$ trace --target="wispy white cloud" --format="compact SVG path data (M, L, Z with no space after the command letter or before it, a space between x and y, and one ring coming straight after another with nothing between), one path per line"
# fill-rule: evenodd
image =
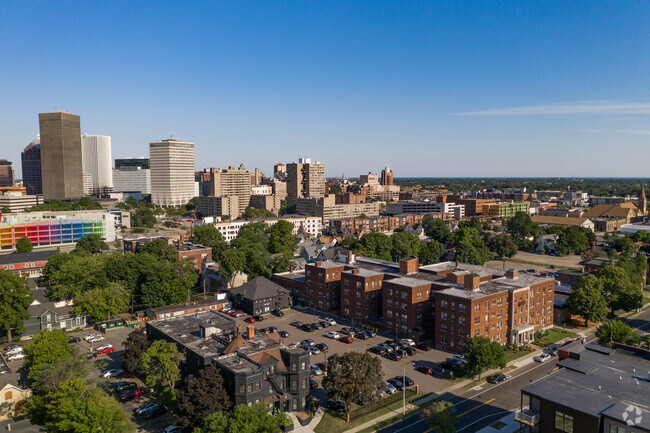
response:
M613 101L585 101L581 102L576 102L531 106L515 107L492 109L479 111L455 113L453 115L466 116L517 116L540 115L588 114L608 114L629 115L650 114L650 103L620 103Z

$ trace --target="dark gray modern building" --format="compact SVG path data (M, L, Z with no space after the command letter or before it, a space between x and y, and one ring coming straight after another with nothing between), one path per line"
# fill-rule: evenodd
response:
M53 199L68 200L77 200L83 196L83 180L81 134L80 129L80 116L61 111L50 113L39 113L41 152L41 169L44 200L48 201Z
M29 195L39 195L43 194L42 187L41 158L40 138L38 137L26 147L21 154L22 178L23 184L26 188L26 193Z
M650 432L650 351L614 343L614 349L590 343L584 346L578 342L559 350L559 370L522 389L522 410L517 413L515 418L531 433L635 433Z
M195 374L207 365L214 363L219 367L224 380L224 386L233 404L252 404L263 401L270 409L279 409L285 411L306 411L310 389L309 385L310 357L308 352L301 348L288 347L280 343L277 334L258 334L251 325L243 334L236 330L235 321L213 310L146 322L147 337L152 341L159 339L175 343L186 354L185 367L188 373Z
M146 158L124 158L120 159L115 159L115 169L119 169L125 167L139 167L142 169L150 169L150 159Z
M230 294L230 300L235 308L240 309L248 314L253 315L268 313L274 309L291 306L291 300L290 291L275 283L265 278L260 276L239 287L231 289Z

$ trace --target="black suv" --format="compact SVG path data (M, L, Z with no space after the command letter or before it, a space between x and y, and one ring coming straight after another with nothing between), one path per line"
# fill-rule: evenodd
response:
M275 309L271 311L271 315L272 314L278 317L282 317L284 316L284 312L280 311L282 310Z
M121 393L127 390L129 390L137 388L137 384L133 382L118 382L115 386L116 392Z

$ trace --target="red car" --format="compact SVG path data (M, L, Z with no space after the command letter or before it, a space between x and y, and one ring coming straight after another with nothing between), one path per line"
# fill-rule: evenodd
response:
M433 369L432 368L427 366L421 365L416 368L416 370L422 373L429 375L433 375L434 373Z
M120 399L121 401L125 401L133 399L141 396L145 394L146 390L144 389L134 389L126 392L120 395Z
M253 317L249 317L243 320L248 323L252 323L251 324L256 322L255 318Z
M97 351L98 354L106 354L114 352L114 348L113 347L109 347L109 348L102 349Z
M339 339L338 341L350 344L351 343L354 341L352 337L348 336L344 336L340 338Z

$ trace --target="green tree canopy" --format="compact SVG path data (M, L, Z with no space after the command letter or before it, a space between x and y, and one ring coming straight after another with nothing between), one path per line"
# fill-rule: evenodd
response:
M471 374L478 374L479 378L486 369L495 368L505 368L506 365L504 348L497 341L491 341L487 338L480 336L467 338L464 349L466 360L465 370Z
M130 332L126 340L121 344L124 346L125 350L120 357L120 360L125 371L138 376L144 376L146 373L142 361L142 356L151 344L147 337L146 333L139 329L135 329Z
M562 229L556 242L558 250L564 255L573 253L574 254L578 254L589 249L590 247L588 234L591 230L578 226L571 226Z
M237 238L233 239L230 244L232 248L243 248L252 244L253 245L260 246L267 250L268 243L268 239L266 235L267 227L266 223L259 221L261 222L254 222L243 225L239 230Z
M223 252L219 261L219 275L231 285L235 276L237 272L243 272L246 265L246 256L242 250L232 248L234 249L229 249Z
M341 398L345 402L347 413L353 400L358 398L364 401L369 402L377 392L385 387L381 362L377 357L365 352L347 352L341 355L337 354L333 355L328 358L328 374L323 380L323 387L331 398Z
M383 260L391 260L392 242L391 238L385 234L372 232L363 235L357 244L355 250L356 255Z
M617 310L621 309L628 311L640 307L642 302L642 291L640 286L636 286L630 279L627 273L623 268L608 263L600 267L596 274L602 286L602 291L612 314Z
M251 207L247 207L241 218L248 219L271 218L278 216L266 209L259 209Z
M281 253L293 255L294 252L297 248L298 244L298 240L296 236L292 234L294 228L293 224L287 221L281 220L275 224L268 228L269 243L268 250L271 254Z
M204 422L202 427L194 429L194 433L277 433L281 431L282 426L288 422L286 415L280 412L275 415L270 414L267 406L262 402L253 404L250 408L243 404L235 406L231 412L217 412L207 417Z
M567 301L569 309L572 313L579 315L585 319L585 327L587 327L589 321L596 321L606 316L608 308L607 301L603 295L602 282L594 275L590 274L580 278L578 282L573 285L573 289Z
M196 426L201 425L204 419L216 412L227 411L231 406L228 394L223 386L223 378L218 368L215 364L211 364L201 370L197 376L193 375L189 375L184 379L182 387L177 394L178 412L177 422L180 427L186 429L192 426Z
M110 283L105 287L97 287L76 295L74 301L73 313L78 315L84 312L97 321L105 320L117 314L126 312L131 302L131 292L118 283Z
M510 235L506 234L500 235L493 234L488 232L485 236L484 242L488 249L493 252L497 256L503 258L511 258L516 254L518 249L516 244Z
M85 379L90 371L90 366L85 353L81 353L77 348L72 347L70 352L49 362L36 365L29 371L29 378L31 382L31 387L36 395L44 395L57 390L62 382L76 378Z
M178 251L174 245L170 245L166 240L162 239L158 239L148 242L147 242L140 247L138 253L145 254L146 253L155 255L162 259L167 261L174 262L178 261Z
M391 236L392 245L391 254L394 260L398 261L401 259L413 256L417 256L419 254L420 240L418 236L412 233L403 231L395 233Z
M162 401L168 404L175 399L175 384L180 378L180 372L179 365L183 358L182 354L179 352L175 343L167 342L160 340L155 340L142 355L142 362L144 370L146 374L146 384L150 387L154 388Z
M435 400L422 411L421 416L433 431L437 433L455 433L456 431L454 425L457 420L457 415L454 406L450 401L439 400Z
M428 241L421 241L418 255L419 261L422 265L434 264L442 261L446 254L442 244L435 240Z
M33 300L26 278L18 275L8 270L0 269L0 327L7 336L10 342L12 338L12 328L21 333L24 329L23 322L30 317L28 309Z
M140 207L132 214L131 221L131 227L146 227L153 228L157 220L152 210L150 209Z
M456 246L456 260L460 262L478 265L482 265L487 261L493 259L493 254L486 246L481 238L479 233L476 229L469 227L458 228L454 236L454 243Z
M452 238L452 234L447 222L446 222L441 219L434 218L431 214L423 216L422 223L426 235L432 239L444 244L450 242Z
M193 242L212 248L212 254L213 260L218 262L221 255L227 248L226 242L221 233L212 225L202 225L197 227L194 229Z
M27 236L22 237L16 241L16 252L19 253L28 253L32 251L33 249L33 245L31 241Z
M514 216L506 220L505 225L506 229L511 236L518 247L529 247L531 243L528 238L531 237L535 238L539 236L541 232L539 225L533 222L530 216L525 212L517 212Z
M62 330L55 330L51 331L43 328L36 333L31 344L27 345L24 350L26 355L25 360L25 364L31 374L34 369L41 365L47 364L51 364L60 359L66 358L72 354L72 348L69 343L67 334Z
M93 254L101 252L109 249L108 245L104 242L100 236L96 234L92 234L84 237L79 240L76 245L75 251L80 252L87 252Z
M633 331L631 327L623 322L618 320L614 320L610 322L603 322L597 329L595 334L599 339L599 344L609 346L611 345L612 337L614 342L631 345L638 345L641 339L640 335Z

